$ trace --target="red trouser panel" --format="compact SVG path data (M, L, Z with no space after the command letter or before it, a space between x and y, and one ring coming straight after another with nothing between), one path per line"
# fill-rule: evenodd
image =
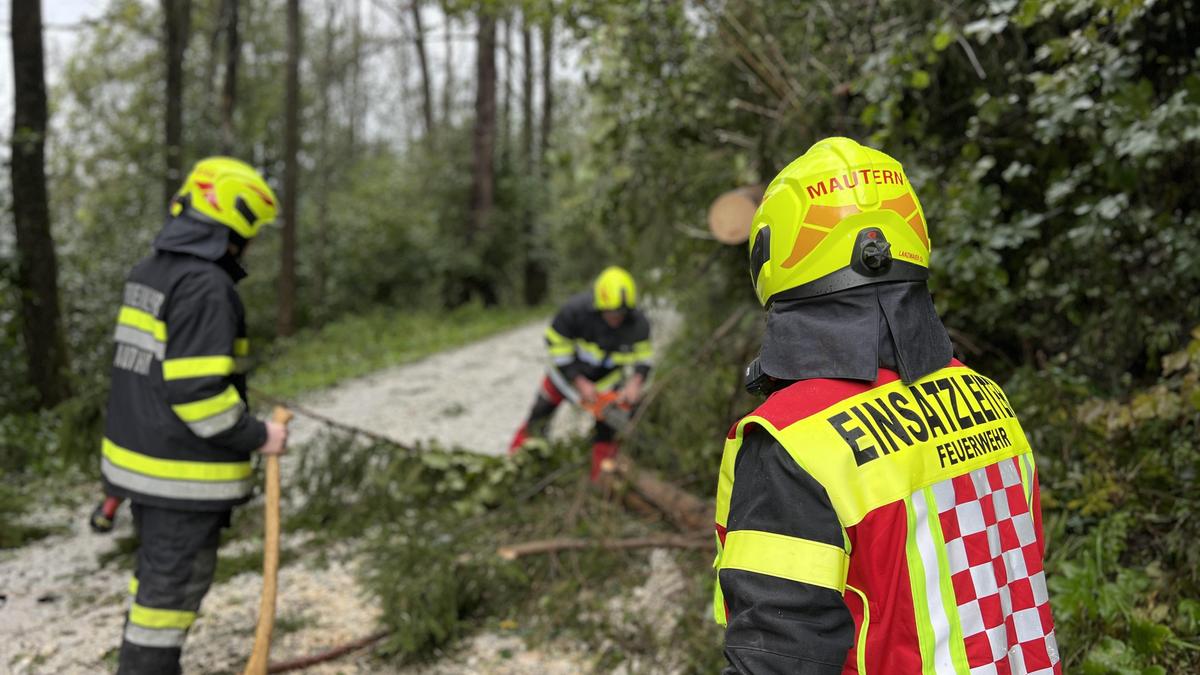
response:
M541 383L535 403L529 419L518 429L510 443L507 451L510 456L516 454L524 443L532 436L540 436L543 431L544 424L539 424L531 435L530 428L531 423L540 422L549 418L557 407L564 400L564 396L555 386L547 376Z
M554 405L560 404L563 400L564 396L557 388L549 378L550 377L545 377L542 382L541 389L541 394L546 397L549 402Z
M848 529L847 534L852 547L847 583L865 594L869 602L869 620L865 659L866 673L921 673L922 665L910 581L906 563L907 515L903 500L871 511L859 524ZM857 642L864 618L861 598L847 588L845 599L854 619L856 628L855 647L849 654L843 670L844 674L857 674L857 651L864 647Z
M507 450L507 454L511 456L515 455L529 437L527 429L528 429L528 423L522 424L514 435Z

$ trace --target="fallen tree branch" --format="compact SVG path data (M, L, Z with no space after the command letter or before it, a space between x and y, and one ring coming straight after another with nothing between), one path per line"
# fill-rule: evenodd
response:
M713 505L698 498L685 490L659 478L656 473L639 468L626 456L620 455L612 459L605 460L602 466L601 480L609 484L620 480L629 486L628 497L639 497L663 513L680 529L686 532L705 531L712 527L715 517Z
M333 660L345 655L369 646L389 635L391 631L381 631L366 637L334 647L326 651L312 655L270 664L267 673L284 673L304 669L325 662Z
M571 550L581 550L593 548L601 548L607 550L621 550L639 548L668 548L701 549L714 547L711 534L701 536L693 534L649 536L623 539L599 539L561 538L531 541L504 546L497 549L497 555L503 559L511 561L524 556Z

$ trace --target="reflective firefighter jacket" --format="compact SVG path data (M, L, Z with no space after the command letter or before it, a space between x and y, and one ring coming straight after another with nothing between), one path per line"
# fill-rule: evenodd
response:
M824 379L802 380L771 395L763 405L733 426L724 448L716 504L718 554L714 612L726 629L727 673L769 673L906 675L1061 674L1043 567L1044 550L1036 469L1031 449L1006 396L995 383L954 360L948 366L906 386L893 371L881 370L875 383Z
M650 373L653 354L650 339L650 325L644 313L635 308L628 310L624 322L614 329L604 321L600 310L594 309L592 292L587 291L572 296L560 309L545 332L546 346L553 364L551 375L556 381L560 374L564 381L554 382L558 387L567 386L576 376L581 375L601 386L615 382L626 367L631 366L645 378Z
M126 282L114 336L116 342L101 464L106 491L143 503L184 510L223 510L248 499L251 489L250 453L266 441L265 425L250 415L246 407L245 378L241 366L249 352L243 307L235 287L235 278L245 274L234 263L222 264L185 253L160 250L134 267Z

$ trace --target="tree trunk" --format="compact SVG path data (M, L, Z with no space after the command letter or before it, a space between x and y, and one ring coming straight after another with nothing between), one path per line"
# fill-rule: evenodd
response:
M420 72L422 92L422 110L425 134L429 136L434 134L434 123L433 102L427 57L425 37L422 20L420 2L413 0L411 4L411 10L415 33L415 44Z
M230 155L234 154L236 136L234 126L234 113L237 96L237 74L241 47L239 35L239 0L223 0L222 19L224 24L226 37L225 70L222 88L221 109L221 150L223 154Z
M448 129L452 123L453 93L454 89L453 48L452 20L448 0L442 0L441 7L443 16L445 41L444 46L445 55L444 64L443 89L441 98L442 116L442 125Z
M496 116L496 74L495 53L496 21L494 16L485 9L480 12L477 40L477 88L473 142L473 163L471 197L472 227L469 237L470 241L489 229L494 203Z
M533 94L534 80L532 40L530 27L525 16L523 21L521 33L523 61L522 86L522 128L521 139L522 159L524 163L524 170L530 173L533 169Z
M21 295L21 316L28 378L37 391L39 407L51 407L69 396L67 353L63 339L57 283L57 264L51 231L44 163L44 148L48 114L45 84L40 0L13 0L11 8L11 34L14 77L14 120L11 155L11 182L18 268L17 284Z
M541 159L539 163L544 176L546 169L546 160L551 138L553 117L553 63L552 59L553 51L555 18L550 15L542 28L542 79L543 91L541 125Z
M713 503L700 499L683 489L662 479L654 472L639 468L632 460L622 454L610 460L606 460L603 466L600 480L601 484L611 486L618 479L623 481L638 495L658 509L682 530L707 530L715 520Z
M316 197L317 204L315 246L314 255L313 307L317 309L317 319L321 321L326 315L326 292L328 284L328 258L329 236L328 217L332 175L336 169L330 136L330 126L332 91L334 84L334 44L336 39L337 3L329 3L326 8L323 51L318 71L319 81L316 85L321 97L318 118L318 158L320 169L317 179L320 183Z
M466 240L468 250L474 250L487 235L491 227L495 196L496 91L496 18L485 5L479 10L477 42L477 84L472 151L472 179L470 199L471 221ZM495 304L497 300L492 273L487 262L483 262L477 268L468 270L465 290L478 296L487 305ZM489 257L484 249L481 258L486 261Z
M516 13L511 13L503 19L503 38L504 70L502 82L502 88L503 96L500 110L499 127L500 165L506 167L511 158L512 141L511 137L512 119L513 69L512 26Z
M525 258L523 272L523 290L524 300L527 305L537 305L544 301L547 292L548 278L544 258L545 245L539 215L534 208L526 208L524 215L526 234ZM522 129L521 140L523 169L526 175L534 175L540 162L535 163L534 150L534 59L531 31L527 16L524 16L522 29L523 67L522 90Z
M284 180L283 215L277 332L281 337L291 335L295 329L296 271L296 251L299 130L299 111L300 103L299 80L299 64L301 48L301 36L299 0L287 0L287 45Z
M183 61L190 32L191 0L162 0L166 46L166 95L164 205L169 201L180 186L183 178L183 160L182 153Z
M361 92L362 28L362 9L360 0L353 0L352 39L352 50L350 70L350 95L348 105L349 110L348 141L348 149L351 155L355 154L361 134L361 123L362 97Z

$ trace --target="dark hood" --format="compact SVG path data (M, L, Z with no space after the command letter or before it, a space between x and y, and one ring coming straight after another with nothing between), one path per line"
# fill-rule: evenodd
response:
M946 366L952 358L952 346L947 333L936 312L925 282L899 282L863 286L814 298L775 302L769 311L760 357L763 373L780 380L798 380L822 378L875 381L880 367L897 371L904 382L909 383Z
M178 216L168 216L161 230L153 242L153 247L157 250L187 254L217 263L237 282L248 275L237 259L228 253L231 230L223 225L207 222L182 214Z

